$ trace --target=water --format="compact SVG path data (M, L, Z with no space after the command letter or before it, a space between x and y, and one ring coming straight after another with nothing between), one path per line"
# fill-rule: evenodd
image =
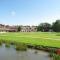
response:
M37 53L36 50L32 49L30 49L26 50L28 51L17 51L13 48L12 44L10 48L6 48L4 43L1 48L0 46L0 60L51 60L49 56L48 58L48 53L47 52L39 51L37 49Z

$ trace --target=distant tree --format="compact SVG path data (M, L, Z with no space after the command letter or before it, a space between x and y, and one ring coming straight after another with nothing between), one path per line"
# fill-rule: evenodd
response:
M18 26L17 31L20 32L21 30L21 26Z
M41 31L48 32L51 28L51 24L47 23L42 23L38 25L37 30L37 31Z
M60 20L55 20L57 21L53 23L52 27L53 31L58 32L60 32Z
M43 24L42 23L37 26L37 31L43 31Z

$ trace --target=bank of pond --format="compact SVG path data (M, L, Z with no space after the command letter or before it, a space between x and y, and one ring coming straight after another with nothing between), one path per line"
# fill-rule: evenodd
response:
M42 45L31 45L31 44L25 44L26 43L16 42L14 41L14 42L11 42L11 41L0 40L0 58L1 60L28 60L29 59L29 60L40 60L41 59L41 60L60 60L60 48L56 48L56 47L48 47L48 46L42 46ZM18 54L18 56L15 55L16 54L16 52L19 52L17 53ZM22 53L24 55L23 58L21 57L22 56ZM11 55L13 56L11 59ZM26 55L26 54L28 54ZM8 56L8 55L10 55ZM12 49L12 50L11 49ZM7 51L8 51L8 52ZM1 52L2 52L2 53ZM3 55L3 56L2 56ZM21 56L20 56L21 55ZM15 56L15 57L14 56ZM20 56L20 57L19 56ZM13 57L14 57L14 58ZM17 58L18 57L18 58ZM5 59L6 58L6 59ZM9 58L9 59L8 59Z

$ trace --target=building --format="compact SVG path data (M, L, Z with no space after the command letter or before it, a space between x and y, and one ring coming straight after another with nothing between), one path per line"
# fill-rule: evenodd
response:
M37 26L21 26L21 32L36 32L37 30Z
M18 29L17 26L12 26L0 24L0 32L17 32ZM20 32L36 32L37 30L37 26L21 26L21 28Z
M18 29L14 26L4 25L0 24L0 32L16 32L17 30Z

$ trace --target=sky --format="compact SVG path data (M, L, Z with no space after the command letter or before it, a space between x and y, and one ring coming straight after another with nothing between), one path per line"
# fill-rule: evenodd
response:
M0 0L0 24L4 24L13 25L37 25L41 23L47 22L50 23L54 22L58 19L60 19L60 0Z

